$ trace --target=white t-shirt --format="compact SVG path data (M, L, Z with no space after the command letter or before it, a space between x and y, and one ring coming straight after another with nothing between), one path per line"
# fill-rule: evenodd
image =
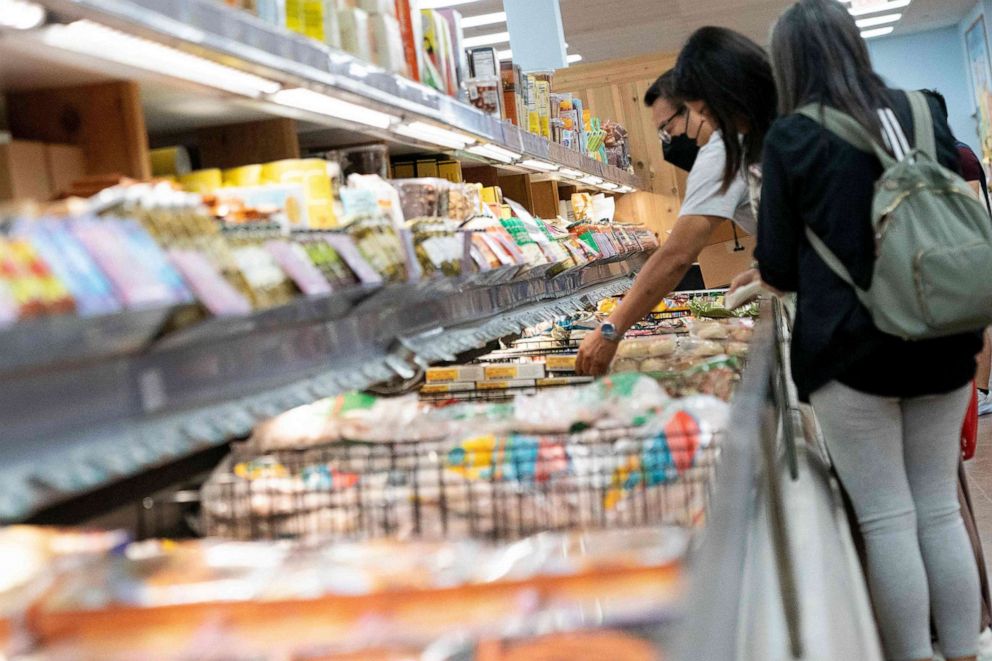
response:
M742 229L752 235L756 233L757 221L751 206L748 183L743 173L738 173L726 192L722 192L726 152L720 131L714 131L707 144L701 148L688 178L685 198L681 207L680 216L698 215L725 218L734 222Z

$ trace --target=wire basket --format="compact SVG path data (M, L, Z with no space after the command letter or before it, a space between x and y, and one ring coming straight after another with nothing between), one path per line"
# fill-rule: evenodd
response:
M316 449L256 456L237 449L202 488L202 524L205 534L242 540L310 536L350 539L390 537L435 539L470 537L497 540L515 539L544 531L671 524L690 528L705 519L719 448L719 434L649 434L641 429L614 429L555 435L485 435L467 440L369 444L341 443Z

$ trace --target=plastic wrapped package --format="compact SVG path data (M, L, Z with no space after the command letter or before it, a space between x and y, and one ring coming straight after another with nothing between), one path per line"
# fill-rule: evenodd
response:
M341 8L337 13L341 38L340 43L342 49L358 58L369 62L373 61L373 54L371 48L371 37L368 13L361 9L355 8Z
M393 73L404 74L407 69L401 31L400 26L395 16L388 14L375 14L370 17L369 28L373 37L375 50L373 62L384 69ZM392 5L391 0L384 0L384 4Z
M301 449L345 440L373 442L401 442L444 437L448 430L443 422L424 418L425 408L414 395L397 398L382 398L360 393L347 393L292 409L257 425L248 443L256 453L282 449Z
M398 193L400 204L404 217L408 220L423 218L442 218L447 216L448 210L448 190L452 187L451 183L444 179L434 178L421 178L419 179L404 179L394 180L390 182Z
M405 248L396 229L388 220L381 217L362 217L355 220L346 227L345 231L353 239L360 254L385 281L392 282L402 282L408 280L408 273Z
M457 231L456 223L440 219L426 220L412 221L409 228L413 234L414 250L423 272L426 276L441 275L452 277L462 274L466 248L466 239L463 233Z
M325 157L338 163L342 174L346 178L353 174L366 175L377 175L383 179L388 176L389 162L389 155L388 148L383 144L374 144L337 150L329 153Z
M670 356L676 352L677 342L673 336L662 336L661 337L639 338L621 341L616 354L620 358L642 359L646 358Z

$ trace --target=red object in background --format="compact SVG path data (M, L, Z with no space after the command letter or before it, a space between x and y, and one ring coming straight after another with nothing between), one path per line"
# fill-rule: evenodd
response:
M421 21L420 13L410 0L395 0L396 13L400 28L405 58L407 65L408 77L419 82L421 78L417 31L414 26L413 20Z
M973 383L973 394L965 417L961 435L961 440L962 456L964 460L968 460L974 457L977 445L978 425L978 394L977 385Z

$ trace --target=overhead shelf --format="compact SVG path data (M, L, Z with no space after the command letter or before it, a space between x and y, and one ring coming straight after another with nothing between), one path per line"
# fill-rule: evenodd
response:
M438 143L433 146L461 152L472 147L493 146L511 153L513 158L491 159L493 164L547 175L548 168L527 166L527 161L549 164L564 178L596 186L601 179L611 191L628 192L641 188L639 177L527 132L431 88L383 70L313 40L270 25L245 12L234 10L212 0L39 0L50 11L47 24L30 30L9 30L0 44L7 63L0 63L0 82L7 68L18 70L15 55L29 72L40 61L73 70L79 77L117 75L123 68L146 80L176 79L191 98L188 103L172 100L173 114L149 118L172 130L196 127L207 115L216 121L217 110L226 107L237 117L290 116L317 126L346 126L376 139L420 144L404 127L420 121L464 136L466 146ZM301 88L317 93L331 105L286 104L284 92ZM178 60L170 65L169 58L152 56L162 45L179 52ZM204 66L184 68L183 53L205 59ZM182 111L191 107L201 100L206 113ZM168 95L156 94L160 101Z
M0 522L22 521L37 510L247 434L257 421L314 399L399 378L408 378L421 366L448 359L540 321L576 311L592 301L625 290L646 256L640 253L622 260L600 262L550 278L538 275L496 284L482 280L443 280L334 294L325 298L305 298L280 308L233 319L214 319L180 333L153 339L166 316L161 310L93 320L54 319L16 326L0 334L0 421L4 443L0 459Z

